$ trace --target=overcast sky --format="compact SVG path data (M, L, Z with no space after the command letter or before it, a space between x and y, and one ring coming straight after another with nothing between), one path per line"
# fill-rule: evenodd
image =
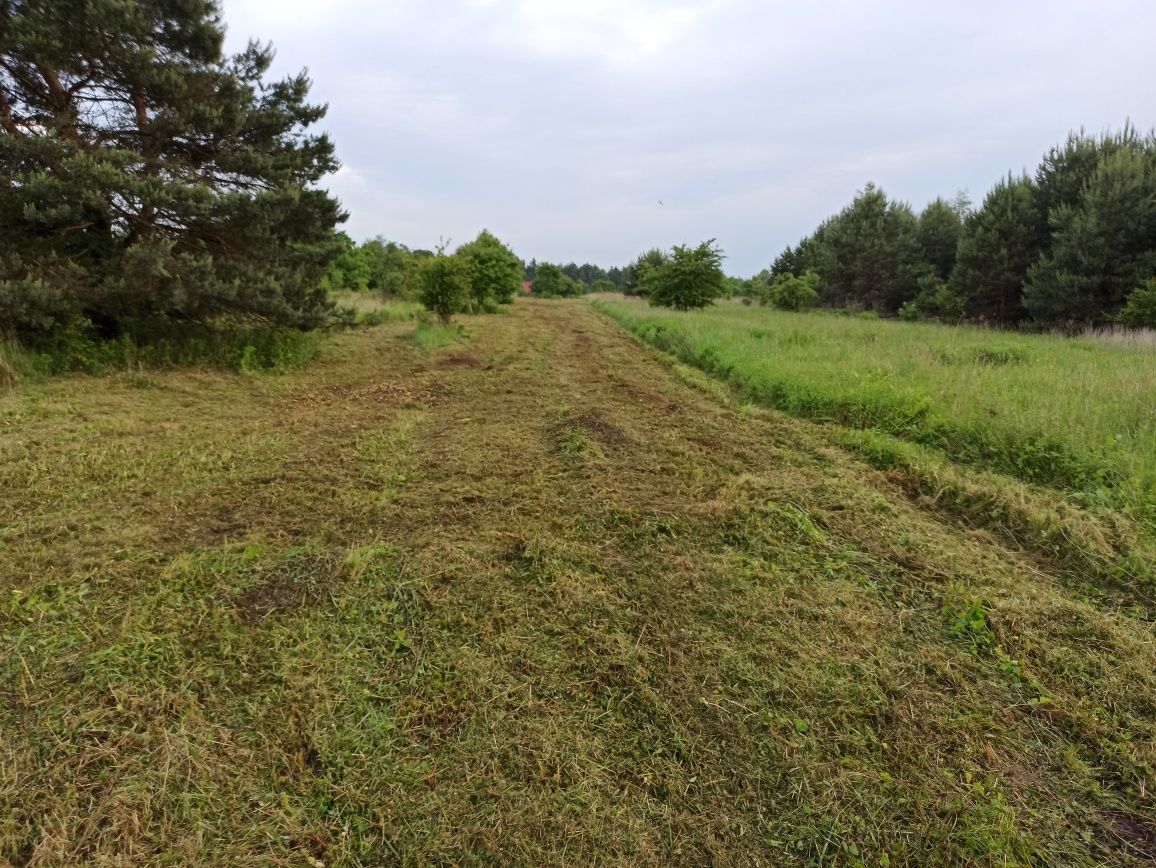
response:
M624 264L645 248L718 238L731 274L753 275L871 180L914 207L965 188L977 202L1001 175L1031 167L1072 128L1118 128L1127 118L1144 130L1156 125L1156 2L1152 0L983 0L951 4L926 0L668 0L223 0L232 49L254 37L275 43L278 75L309 67L315 100L331 106L324 125L334 136L343 168L330 184L351 215L347 230L358 240L379 234L415 247L433 247L442 236L460 244L488 227L526 259Z

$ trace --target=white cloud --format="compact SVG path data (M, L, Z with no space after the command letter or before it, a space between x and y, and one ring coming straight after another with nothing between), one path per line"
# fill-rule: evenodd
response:
M692 34L696 25L723 4L718 0L704 0L700 2L642 2L624 3L619 0L520 0L475 0L471 5L486 9L494 15L495 26L490 35L496 43L518 52L529 53L548 60L565 62L567 58L594 59L613 69L641 69L673 49Z
M426 247L445 234L460 240L487 226L510 240L525 257L624 261L646 246L718 237L737 273L753 273L871 180L916 206L966 186L977 200L1005 172L1030 166L1071 128L1156 124L1156 56L1147 44L1156 27L1156 5L1147 0L1103 0L1095 6L1039 0L980 0L962 7L907 0L833 0L819 5L808 0L450 0L435 4L413 0L223 0L233 46L252 36L275 42L278 74L309 67L345 168L331 183L353 215L348 230L357 237L379 234Z

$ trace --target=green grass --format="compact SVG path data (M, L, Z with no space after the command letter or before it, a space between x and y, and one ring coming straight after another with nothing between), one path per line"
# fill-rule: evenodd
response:
M80 329L64 330L36 347L23 346L12 340L0 340L0 388L10 387L21 379L46 377L67 373L103 374L118 373L148 376L143 372L179 368L213 368L246 373L287 370L313 361L328 335L325 331L304 332L249 323L223 321L211 324L151 323L111 340L100 339ZM334 294L339 324L358 328L413 321L425 310L417 302L387 301L366 293L346 292Z
M62 332L35 348L22 346L13 341L0 341L0 387L11 385L21 378L40 378L68 373L102 374L127 373L179 368L214 368L249 373L259 371L284 370L302 365L314 359L324 339L324 332L308 332L245 324L226 324L206 325L157 323L136 335L126 333L114 339L101 339L78 330Z
M347 290L331 291L330 297L337 307L340 319L353 326L368 326L409 321L418 318L425 309L419 302L396 300L386 300L376 293Z
M460 324L453 324L445 325L434 321L422 320L418 324L411 336L414 343L427 350L437 349L452 345L462 340L464 332Z
M866 320L820 313L796 314L725 303L705 311L686 313L656 310L638 302L603 302L598 306L644 340L730 382L755 401L798 416L883 432L938 449L955 461L986 467L1029 481L1060 488L1078 505L1111 507L1156 528L1156 349L1149 345L1105 338L1026 335L972 328Z
M1143 866L1156 855L1156 602L1125 587L1079 584L1070 565L1110 558L1113 528L1067 513L1055 553L1018 543L1039 515L1064 506L1056 492L946 461L933 450L872 432L815 424L747 403L716 379L643 346L583 301L524 301L507 316L471 318L452 346L419 345L411 322L338 332L314 363L268 378L204 369L21 381L0 396L0 865L284 865L561 864L845 866ZM961 516L1011 505L1000 522L976 527Z

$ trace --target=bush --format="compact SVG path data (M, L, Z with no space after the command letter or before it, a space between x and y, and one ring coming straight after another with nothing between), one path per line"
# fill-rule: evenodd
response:
M539 263L537 267L533 283L533 294L538 297L545 298L578 297L585 292L585 285L567 276L561 267L550 263Z
M818 289L819 277L814 271L807 271L800 277L790 273L778 274L771 283L762 285L756 292L761 305L769 305L781 310L798 311L813 307L819 298Z
M1150 278L1140 287L1134 290L1128 297L1125 305L1116 320L1122 325L1134 328L1156 328L1156 278Z
M443 323L448 324L454 314L463 310L469 296L470 285L469 270L465 261L460 257L446 255L440 251L437 255L424 263L421 275L422 279L421 302L429 310L438 316Z
M920 293L901 307L898 312L899 316L907 321L926 320L934 320L957 323L962 320L965 310L965 299L952 291L948 283L933 276L929 276L920 282Z

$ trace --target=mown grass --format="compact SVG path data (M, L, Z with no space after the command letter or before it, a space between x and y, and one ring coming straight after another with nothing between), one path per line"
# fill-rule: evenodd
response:
M639 346L583 302L519 302L510 316L473 318L453 347L420 346L407 323L341 333L315 364L272 378L167 370L142 389L119 377L23 382L0 399L0 858L18 864L386 865L390 864L1113 865L1141 866L1156 857L1156 606L1142 599L1076 588L1045 559L986 530L965 528L905 490L905 481L851 457L830 429L734 403L716 381Z
M1156 354L1145 342L1125 342L1111 336L1076 338L1016 334L982 329L868 320L824 314L798 314L726 304L700 312L684 313L656 310L638 302L603 302L599 307L650 343L743 389L753 400L802 417L880 431L941 450L954 461L974 464L1064 490L1074 502L1085 506L1106 505L1156 527Z

